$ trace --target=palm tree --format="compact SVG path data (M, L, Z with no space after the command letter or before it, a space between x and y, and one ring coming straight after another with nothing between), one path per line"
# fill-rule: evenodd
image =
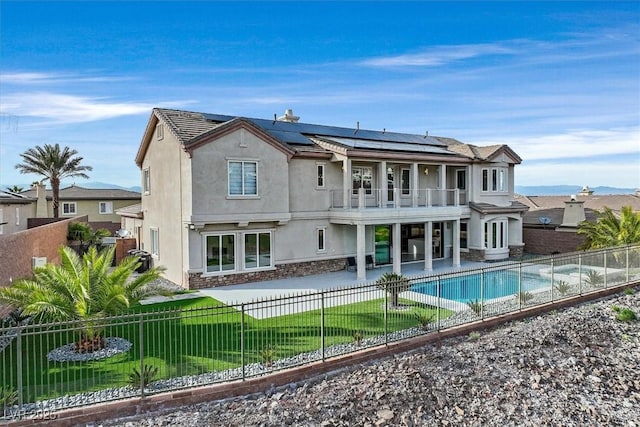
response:
M17 185L13 185L13 186L7 188L8 191L15 193L20 193L25 190L21 187Z
M623 206L619 217L609 208L606 206L602 212L597 211L598 217L595 223L584 221L580 223L577 232L586 236L588 240L580 247L583 249L591 249L604 248L635 243L640 243L640 212L633 213L631 206Z
M36 174L44 177L42 181L49 180L52 189L53 197L53 210L54 218L59 218L59 194L61 179L72 177L90 178L83 172L92 170L92 167L81 165L83 158L76 156L78 151L65 147L62 150L58 144L52 145L47 144L42 147L38 146L29 149L20 155L23 159L23 163L14 166L23 174Z
M391 295L391 307L399 307L398 299L398 295L402 292L409 290L411 286L410 280L403 275L398 273L386 272L376 282L377 287L384 290Z
M116 247L112 246L99 251L93 246L81 257L72 249L68 247L60 248L61 265L49 264L43 267L35 267L33 279L18 280L12 286L0 289L0 301L19 307L24 315L33 316L35 321L52 321L81 320L84 327L79 340L76 344L76 352L90 352L104 348L105 343L98 319L107 316L121 314L144 298L161 293L155 288L147 286L159 277L164 268L154 267L135 277L130 277L139 264L138 257L128 257L112 270L110 270Z

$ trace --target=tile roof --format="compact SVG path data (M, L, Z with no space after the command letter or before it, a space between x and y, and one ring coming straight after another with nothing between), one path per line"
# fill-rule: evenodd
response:
M376 131L357 128L349 128L284 121L249 118L169 109L155 108L152 113L167 124L168 129L186 149L190 144L199 143L207 133L211 133L217 128L237 119L243 119L258 127L284 146L298 153L330 153L315 143L313 138L326 138L336 140L347 145L350 150L366 150L429 153L468 159L487 160L493 155L506 147L514 159L519 162L519 158L505 144L487 147L476 147L451 138L382 131ZM144 138L136 159L139 165L146 149L147 141ZM145 135L149 135L154 125L153 114Z
M140 200L142 195L138 192L120 189L89 189L74 185L60 189L59 200ZM34 189L30 189L19 194L35 199L37 198L37 191ZM52 199L52 192L51 188L46 190L47 199Z
M614 211L620 211L623 206L631 206L632 210L636 212L640 212L640 197L634 194L618 195L598 195L596 194L586 195L576 194L576 201L583 201L585 209L590 209L602 211L604 207L608 207ZM533 210L560 208L564 209L565 202L570 201L571 196L567 195L549 196L528 196L516 195L515 199L528 206Z

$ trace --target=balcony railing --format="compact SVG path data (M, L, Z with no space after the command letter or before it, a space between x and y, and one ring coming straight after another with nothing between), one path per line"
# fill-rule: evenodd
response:
M455 189L435 189L431 188L417 189L403 189L396 188L392 189L369 189L347 190L331 190L331 209L338 209L384 208L423 208L468 205L467 193L465 190Z

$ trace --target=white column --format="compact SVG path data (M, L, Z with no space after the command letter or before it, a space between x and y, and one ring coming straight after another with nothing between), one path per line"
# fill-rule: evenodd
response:
M460 267L460 221L461 220L457 219L452 222L453 228L453 233L452 231L453 239L453 246L452 250L453 252L452 256L453 260L452 263L453 267Z
M357 229L357 249L356 253L357 277L358 280L366 280L366 265L365 242L365 225L360 223L356 225Z
M387 185L387 180L386 161L382 160L379 165L379 173L378 186L380 194L380 207L385 208L387 205L388 200Z
M433 250L432 243L433 238L432 231L432 222L430 221L425 223L425 235L424 250L425 254L424 267L425 271L433 271L432 262L432 254Z
M351 159L345 159L342 166L343 172L343 208L350 208L351 202L352 182Z
M447 189L446 182L446 166L445 164L441 164L439 170L439 180L441 192L440 190L440 196L441 206L446 206L446 187Z
M401 274L401 223L394 223L393 226L393 273Z
M418 203L419 176L419 168L418 164L414 162L411 166L411 171L410 188L412 200L412 207L417 207Z

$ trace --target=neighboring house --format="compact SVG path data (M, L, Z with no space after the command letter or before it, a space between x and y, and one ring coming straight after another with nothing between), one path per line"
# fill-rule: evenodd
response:
M0 190L0 234L11 234L19 231L23 231L27 229L27 219L35 214L35 200L23 194L14 193L7 190Z
M514 201L514 167L522 161L506 144L479 148L449 138L299 123L289 109L280 119L266 120L164 109L153 109L135 160L142 173L143 248L151 253L156 263L166 268L166 278L190 289L326 272L345 268L346 261L353 256L358 279L366 279L366 268L372 261L377 265L392 264L394 272L402 272L402 262L420 262L428 272L434 259L450 259L453 266L460 266L460 259L497 260L522 253L522 216L528 207Z
M59 200L59 213L61 218L73 217L87 215L89 224L95 229L105 228L114 233L120 228L121 219L115 210L131 205L140 203L141 199L140 193L121 189L89 189L74 185L60 189ZM36 217L51 217L53 213L52 190L40 191L40 206L37 210ZM19 194L38 200L38 187ZM46 196L46 204L42 199Z
M525 214L523 221L523 237L526 252L532 254L550 254L576 251L585 240L585 236L576 233L580 222L585 220L593 222L597 220L597 211L602 211L606 206L618 214L624 206L630 206L636 212L640 212L640 193L620 195L602 195L596 194L586 186L580 191L573 195L555 196L528 196L516 195L516 200L529 207L529 211Z
M119 234L119 237L135 238L139 249L141 248L142 240L143 214L142 213L142 204L138 202L138 204L127 206L116 211L116 212L121 218L121 222Z

